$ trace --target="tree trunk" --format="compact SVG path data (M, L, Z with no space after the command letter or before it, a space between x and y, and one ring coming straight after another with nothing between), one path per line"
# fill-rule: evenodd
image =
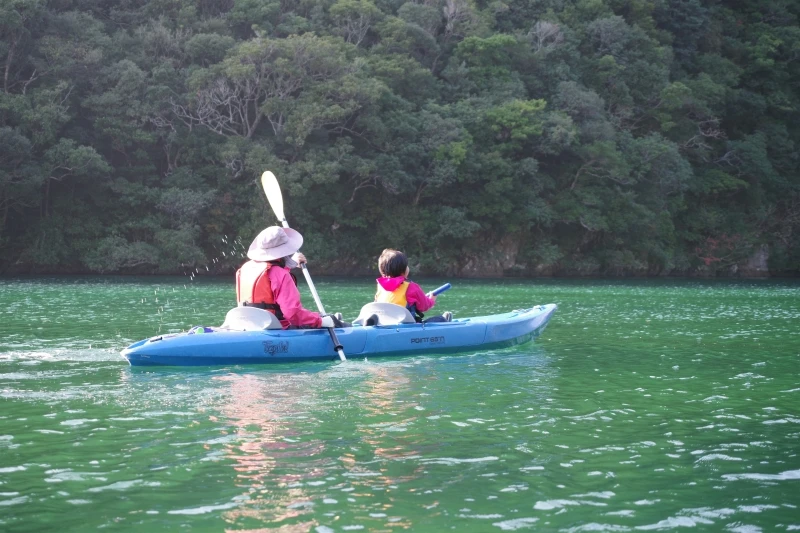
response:
M45 182L45 192L43 200L42 209L42 218L43 220L48 218L48 214L50 187L50 181L49 177Z
M4 72L4 91L7 95L9 91L9 78L11 65L13 61L15 50L19 40L19 36L10 43L6 61Z

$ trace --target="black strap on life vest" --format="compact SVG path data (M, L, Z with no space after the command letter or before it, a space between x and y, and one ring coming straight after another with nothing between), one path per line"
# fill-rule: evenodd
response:
M246 307L253 307L273 312L278 320L284 320L284 316L278 304L256 303L244 302L242 305Z

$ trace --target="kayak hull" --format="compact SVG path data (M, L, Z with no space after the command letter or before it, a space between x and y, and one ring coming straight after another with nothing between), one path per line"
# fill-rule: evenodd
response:
M543 331L556 309L555 303L502 314L461 319L448 322L421 324L403 324L388 326L358 326L336 329L336 334L348 357L370 357L457 353L478 349L493 349L511 346L531 341ZM339 360L326 329L298 329L292 330L230 331L218 330L207 333L189 332L157 336L137 342L122 350L121 354L133 366L204 366L283 363L301 361Z

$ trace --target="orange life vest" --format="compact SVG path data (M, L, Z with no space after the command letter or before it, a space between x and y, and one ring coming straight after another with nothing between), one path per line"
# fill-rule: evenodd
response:
M276 266L269 262L261 262L250 260L237 271L236 280L237 301L239 305L258 307L272 312L280 320L284 319L283 313L275 300L268 274L270 267Z

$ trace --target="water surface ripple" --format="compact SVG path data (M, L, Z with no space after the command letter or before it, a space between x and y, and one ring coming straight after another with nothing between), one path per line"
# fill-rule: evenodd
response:
M230 283L203 279L190 283L172 278L37 278L0 280L0 530L5 532L74 531L315 531L597 531L680 530L753 532L800 530L800 376L800 284L779 282L615 281L458 281L438 302L461 317L553 302L560 306L553 322L537 342L510 349L463 354L251 367L132 370L117 353L129 342L161 332L179 331L195 324L218 325L233 302ZM373 292L370 281L320 280L318 288L328 308L352 317ZM423 286L436 286L441 280L423 280Z

